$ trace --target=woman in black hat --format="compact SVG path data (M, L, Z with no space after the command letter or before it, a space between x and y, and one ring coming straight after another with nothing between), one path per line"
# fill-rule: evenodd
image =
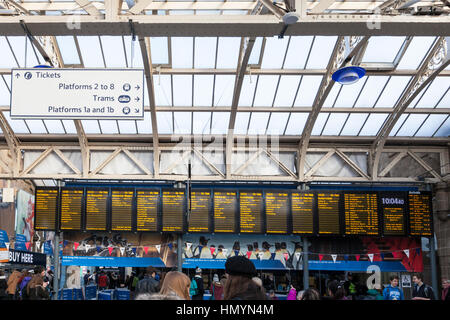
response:
M267 299L262 288L255 283L252 279L252 277L256 276L256 269L253 263L247 258L243 256L235 256L227 259L225 266L225 270L228 275L228 278L225 284L224 291L224 300L265 300Z

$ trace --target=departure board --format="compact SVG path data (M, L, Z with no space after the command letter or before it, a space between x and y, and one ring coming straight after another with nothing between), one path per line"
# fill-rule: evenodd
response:
M375 193L344 193L345 230L345 234L350 235L379 235L379 230L378 211L377 194Z
M285 192L267 192L265 195L266 221L266 233L273 233L284 234L288 233L288 218L290 209L289 208L289 194Z
M61 200L60 223L60 230L81 230L82 228L83 197L84 193L83 189L61 189Z
M340 222L339 209L340 193L317 193L317 208L318 212L319 226L318 233L325 235L340 235Z
M237 199L237 192L230 192L214 192L214 232L223 232L232 233L236 231L236 221Z
M314 197L314 193L292 193L291 196L292 227L292 232L295 234L314 234Z
M263 203L262 192L240 192L240 232L245 233L263 233L263 213L262 211L263 207Z
M37 188L35 194L35 213L34 230L56 230L57 215L58 203L58 189L44 189Z
M107 229L108 201L109 190L86 189L86 230L91 230L106 231Z
M111 190L111 231L131 231L133 222L133 204L134 190Z
M189 216L188 227L188 232L211 232L209 227L211 199L211 191L191 191L191 202L190 204L191 208Z
M432 236L432 221L431 198L431 194L416 194L409 193L409 222L410 235L417 236Z
M184 221L183 217L185 213L185 209L184 205L185 201L185 191L170 191L166 190L162 192L162 211L163 215L162 224L162 232L183 232Z
M406 198L404 193L379 193L379 201L381 206L383 223L383 235L388 236L398 236L405 235L406 231L405 227L406 215Z
M158 214L159 190L136 190L136 200L137 222L136 231L158 231L158 225L157 220Z

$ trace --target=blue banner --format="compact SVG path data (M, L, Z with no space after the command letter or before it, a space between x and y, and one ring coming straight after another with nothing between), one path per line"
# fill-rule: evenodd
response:
M9 239L6 231L4 230L0 230L0 243L9 242Z
M382 272L406 272L407 270L400 261L372 261L374 262L366 261L339 261L339 260L335 262L331 261L327 261L309 260L309 270L316 270L343 271L366 272L369 266L378 266Z
M142 258L120 257L112 257L90 256L62 256L62 265L67 266L87 266L120 267L146 267L150 266L157 267L165 267L164 262L159 258Z
M44 253L48 255L53 255L53 251L50 241L46 241L45 243L44 241Z
M27 242L27 240L25 236L21 234L16 234L15 239L16 242L25 242L23 243Z
M183 263L183 268L194 269L197 267L204 269L225 269L225 265L226 259L185 259ZM250 260L253 262L257 270L288 270L279 260L254 260Z

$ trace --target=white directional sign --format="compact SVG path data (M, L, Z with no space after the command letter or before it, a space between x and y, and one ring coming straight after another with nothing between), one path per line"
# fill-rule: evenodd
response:
M67 69L45 68L35 68L31 69L12 69L11 118L64 119L144 119L144 70L138 69Z

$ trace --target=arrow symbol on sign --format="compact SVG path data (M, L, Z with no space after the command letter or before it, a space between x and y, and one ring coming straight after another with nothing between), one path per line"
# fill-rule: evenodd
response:
M139 109L137 108L135 108L135 113L139 113Z
M141 98L137 97L136 96L135 101L140 101L140 99Z
M20 76L19 72L18 74L17 72L15 76L17 77L15 78L17 78L21 77Z
M138 90L140 89L140 86L138 85L136 85L135 89Z

